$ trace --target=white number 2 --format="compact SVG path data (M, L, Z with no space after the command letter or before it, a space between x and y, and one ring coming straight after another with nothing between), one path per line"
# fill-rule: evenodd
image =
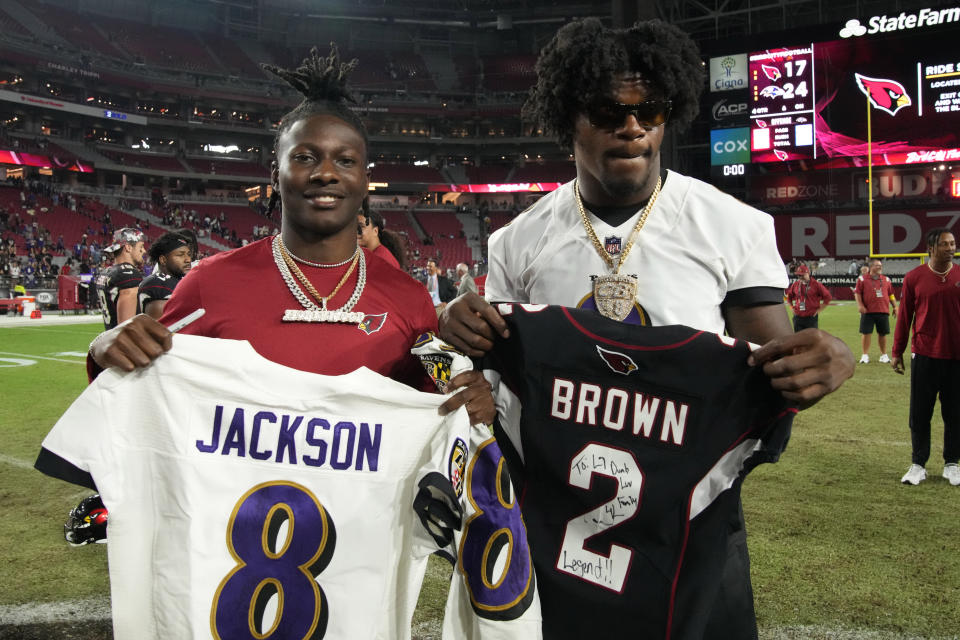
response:
M617 493L612 499L581 515L574 517L567 522L556 568L571 575L618 593L623 590L633 555L633 549L611 543L609 555L605 556L585 548L585 544L590 538L629 520L639 510L641 490L644 478L633 454L629 451L595 443L590 443L574 456L571 462L568 483L577 488L590 489L594 474L614 478L617 482Z

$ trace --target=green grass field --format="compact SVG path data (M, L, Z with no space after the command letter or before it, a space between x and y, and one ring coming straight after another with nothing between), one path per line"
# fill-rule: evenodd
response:
M790 445L779 464L762 466L751 474L743 489L759 624L764 638L956 638L960 627L960 537L957 524L960 490L940 478L942 434L939 411L935 414L929 480L915 488L898 483L911 460L907 425L908 377L895 375L887 364L858 365L856 374L839 392L798 416ZM44 476L31 468L45 433L86 384L83 359L63 352L83 352L101 325L89 324L0 329L0 491L8 508L0 526L0 637L73 637L91 640L105 636L106 622L93 625L87 635L57 635L58 631L4 627L4 615L20 605L104 598L109 593L104 545L71 548L63 541L62 524L68 512L88 491ZM441 561L432 563L415 624L418 636L431 637L441 614L449 570ZM822 315L821 327L843 338L859 357L856 307L851 304L830 306ZM16 358L36 361L30 366L11 366ZM878 352L875 339L871 356L875 363Z

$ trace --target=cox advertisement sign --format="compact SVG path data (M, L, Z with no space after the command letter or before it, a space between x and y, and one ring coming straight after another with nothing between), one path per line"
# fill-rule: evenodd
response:
M749 126L740 128L711 130L711 140L710 144L711 154L711 165L748 164L750 160L750 147L749 142L750 130Z

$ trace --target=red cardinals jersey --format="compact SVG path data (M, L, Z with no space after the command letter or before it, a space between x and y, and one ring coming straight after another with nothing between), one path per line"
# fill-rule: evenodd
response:
M273 261L270 237L238 249L204 259L185 276L166 305L161 323L168 325L198 308L206 308L205 316L184 329L182 333L249 341L256 351L270 360L296 369L327 375L341 375L365 366L383 375L425 390L431 390L433 385L410 350L419 334L436 330L436 313L422 285L405 273L380 260L367 257L367 283L354 309L368 314L360 324L285 322L281 320L285 310L302 308L288 289ZM318 268L301 265L302 269L318 291L325 293L333 290L347 268ZM358 278L355 271L328 305L333 309L338 308L351 296Z
M868 313L889 313L890 305L890 298L893 294L893 288L889 279L881 273L876 280L868 274L857 279L855 289L855 293L859 294L862 301Z

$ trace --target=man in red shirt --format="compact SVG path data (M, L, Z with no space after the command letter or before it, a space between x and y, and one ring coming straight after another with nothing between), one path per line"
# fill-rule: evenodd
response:
M913 324L909 422L912 445L912 464L902 479L903 484L915 485L926 479L925 464L930 455L931 421L936 400L939 395L944 426L943 456L945 463L942 475L954 486L960 486L960 387L960 269L954 269L953 257L956 252L956 241L952 232L945 228L937 228L926 235L930 260L907 273L904 279L897 325L895 331L891 365L897 373L904 374L903 354L907 345L909 328Z
M832 298L828 290L819 282L811 277L809 267L803 264L796 266L795 274L799 277L787 290L787 298L794 312L793 325L795 332L808 328L818 328L818 315L822 308L826 307Z
M868 273L857 279L854 295L861 315L859 331L861 335L862 355L859 362L863 364L869 363L869 350L872 331L876 328L881 355L879 359L880 364L890 362L886 347L886 337L889 333L889 315L896 312L896 301L890 280L882 274L882 261L876 257L870 260Z

